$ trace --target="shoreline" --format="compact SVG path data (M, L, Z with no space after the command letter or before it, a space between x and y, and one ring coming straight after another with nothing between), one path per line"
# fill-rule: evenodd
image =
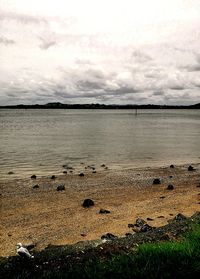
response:
M100 239L102 235L109 232L121 237L128 233L133 233L132 228L128 228L128 224L133 222L137 217L145 219L152 218L153 220L147 222L151 225L156 227L164 225L172 218L179 213L189 216L199 210L200 202L199 188L200 184L200 164L194 164L195 171L189 172L187 169L188 164L177 166L173 169L165 166L157 168L131 168L111 169L99 171L92 173L89 169L83 178L75 174L59 175L54 181L47 177L40 177L33 181L29 177L25 179L15 179L10 176L10 180L0 181L2 206L1 207L2 216L1 243L1 256L16 255L15 246L17 242L21 242L25 244L32 243L36 244L36 250L40 251L50 244L55 245L62 245L75 243L81 241ZM85 198L90 198L94 201L95 205L88 209L82 208L82 203ZM153 178L161 178L162 183L159 185L152 185ZM65 184L65 191L55 191L58 184ZM109 210L111 214L98 214L101 208ZM166 190L168 184L173 184L175 188L172 191ZM36 189L32 188L34 184L38 184L40 188Z

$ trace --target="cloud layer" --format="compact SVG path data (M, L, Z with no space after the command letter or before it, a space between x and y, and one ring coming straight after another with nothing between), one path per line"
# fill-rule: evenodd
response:
M25 0L0 1L0 28L1 32L0 41L0 105L21 104L44 103L58 101L66 103L100 103L131 104L135 103L176 104L192 104L200 101L200 54L199 50L200 40L200 1L190 1L164 1L152 0L150 6L147 0L136 1L120 0L117 5L113 0L109 1L109 5L104 1L98 6L94 5L94 1L79 1L72 5L71 1L60 0L56 1L35 1L29 6Z

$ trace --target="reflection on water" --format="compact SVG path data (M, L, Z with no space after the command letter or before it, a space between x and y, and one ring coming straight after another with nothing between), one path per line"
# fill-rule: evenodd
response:
M98 164L105 163L112 165L125 164L132 164L135 166L149 166L159 164L163 165L171 163L199 162L200 152L200 114L199 110L139 110L137 117L134 110L40 110L0 110L0 175L4 176L8 171L12 171L23 174L27 173L56 172L62 171L62 164L67 163L71 163L77 165L81 162Z

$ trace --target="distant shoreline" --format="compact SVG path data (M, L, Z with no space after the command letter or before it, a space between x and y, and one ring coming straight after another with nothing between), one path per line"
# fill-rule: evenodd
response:
M117 105L113 104L109 105L101 104L65 104L57 102L52 103L43 104L23 105L25 104L14 105L0 106L0 109L136 109L134 110L141 109L200 109L200 103L195 104L191 105L156 105L152 104L142 105Z

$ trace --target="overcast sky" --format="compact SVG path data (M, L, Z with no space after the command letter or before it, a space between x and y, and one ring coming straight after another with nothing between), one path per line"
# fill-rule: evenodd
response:
M200 102L200 0L43 0L0 0L0 105L13 104L29 104L53 102L74 103L81 103L146 104L150 103L159 104L191 104Z

